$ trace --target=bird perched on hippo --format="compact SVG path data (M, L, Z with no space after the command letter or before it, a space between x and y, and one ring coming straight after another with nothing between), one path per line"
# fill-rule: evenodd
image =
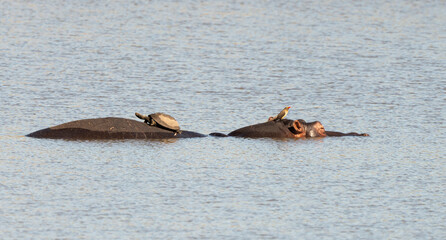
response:
M275 117L271 117L267 120L270 121L278 121L283 119L287 115L289 110L292 107L286 107Z

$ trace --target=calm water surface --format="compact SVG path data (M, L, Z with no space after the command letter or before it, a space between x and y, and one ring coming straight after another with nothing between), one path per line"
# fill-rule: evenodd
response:
M0 124L0 237L4 239L57 238L82 239L342 239L446 239L446 16L445 1L381 1L364 3L355 1L179 1L0 1ZM327 130L367 132L372 136L297 140L213 138L155 141L74 141L31 139L23 136L36 130L74 120L109 116L132 118L135 111L148 113L162 111L175 116L183 128L207 134L216 131L227 133L237 128L264 121L286 106L292 106L288 118L321 121Z

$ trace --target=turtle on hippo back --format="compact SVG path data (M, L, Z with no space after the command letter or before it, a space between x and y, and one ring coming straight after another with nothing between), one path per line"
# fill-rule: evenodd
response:
M134 114L139 118L144 120L144 122L151 126L154 126L169 130L174 132L175 134L173 135L180 134L181 134L181 132L179 124L176 120L176 119L169 115L164 113L154 113L146 116L138 113Z

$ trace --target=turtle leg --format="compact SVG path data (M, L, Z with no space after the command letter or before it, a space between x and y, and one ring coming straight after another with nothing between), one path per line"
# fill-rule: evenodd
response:
M149 125L152 126L156 125L156 123L149 115Z

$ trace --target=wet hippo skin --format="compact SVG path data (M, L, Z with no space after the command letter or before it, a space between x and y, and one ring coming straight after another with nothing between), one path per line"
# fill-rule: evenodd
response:
M28 137L41 138L64 139L146 139L182 138L204 137L205 135L199 133L188 131L184 131L180 134L175 134L174 132L164 129L148 125L142 122L129 119L109 117L110 118L102 118L78 120L66 123L34 132L27 135Z
M314 137L339 136L370 136L365 133L360 134L353 132L349 133L345 133L332 131L325 131L323 125L318 121L308 123L302 119L296 120L284 119L279 121L275 121L270 119L270 121L244 127L231 132L227 135L220 133L212 133L209 135L219 137L232 136L236 137L259 138L310 138Z
M284 119L279 121L270 121L249 126L238 129L229 133L228 136L255 138L265 137L272 138L300 138L305 137L305 131L302 127L299 122L287 119Z

